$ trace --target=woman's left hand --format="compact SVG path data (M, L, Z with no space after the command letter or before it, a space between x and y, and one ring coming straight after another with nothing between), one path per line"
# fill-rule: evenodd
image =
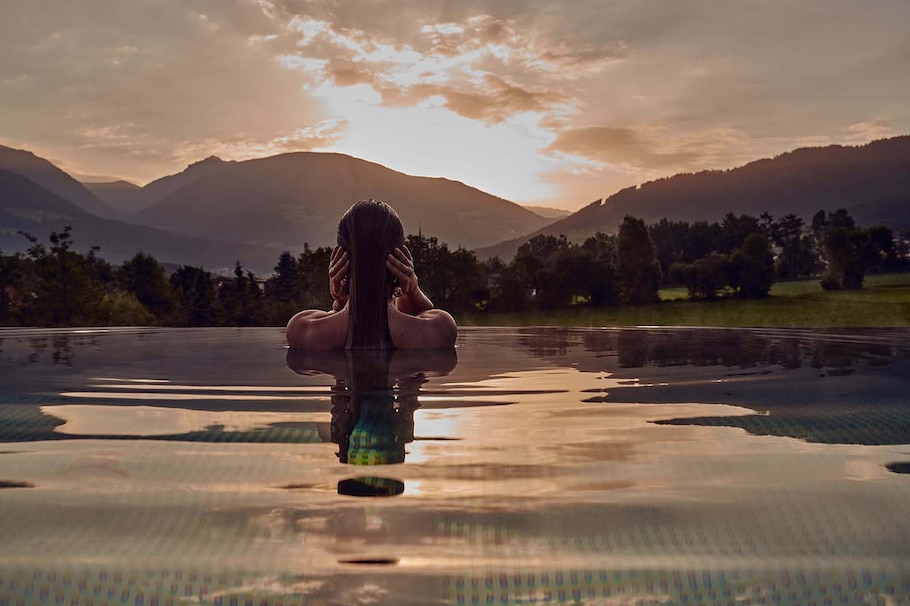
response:
M406 246L402 245L401 247L396 247L392 252L388 254L386 261L386 266L396 280L402 296L411 294L418 290L418 280L414 268L413 258L410 252Z

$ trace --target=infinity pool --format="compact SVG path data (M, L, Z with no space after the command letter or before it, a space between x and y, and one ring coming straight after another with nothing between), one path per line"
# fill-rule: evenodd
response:
M461 331L455 352L358 356L288 351L279 329L210 329L0 330L0 606L23 604L229 604L258 606L276 604L910 604L910 332L903 330L817 332L798 330L476 328Z

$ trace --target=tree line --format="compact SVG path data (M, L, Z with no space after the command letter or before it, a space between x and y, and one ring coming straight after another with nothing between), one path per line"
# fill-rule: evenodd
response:
M598 233L577 244L562 236L538 235L522 245L509 263L496 257L481 262L473 252L460 247L454 250L434 237L419 234L406 236L421 287L438 306L457 314L472 314L657 303L660 287L684 286L691 298L765 298L776 280L817 277L825 289L861 289L867 272L908 270L907 234L895 235L889 227L858 227L847 211L819 211L809 224L792 214L776 220L767 213L757 216L728 214L721 222L662 220L651 225L627 215L616 234ZM140 253L116 267L101 258L96 247L83 254L74 250L70 227L50 234L48 245L23 232L30 245L24 253L0 254L0 325L65 326L90 325L239 326L283 325L300 309L331 307L326 278L332 248L306 246L299 255L283 252L269 277L258 277L237 262L232 276L219 276L201 268L183 265L170 272L151 255Z

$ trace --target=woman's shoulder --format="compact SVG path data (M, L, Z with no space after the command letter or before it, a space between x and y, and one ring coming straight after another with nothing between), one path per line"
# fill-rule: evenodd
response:
M457 325L453 317L446 311L439 309L432 309L413 316L399 311L390 305L389 314L389 327L394 347L398 349L433 349L450 348L454 346L457 335Z
M308 310L300 312L290 319L286 328L286 336L289 347L306 349L339 350L345 348L347 341L349 317L347 307L337 312L328 312L317 310Z

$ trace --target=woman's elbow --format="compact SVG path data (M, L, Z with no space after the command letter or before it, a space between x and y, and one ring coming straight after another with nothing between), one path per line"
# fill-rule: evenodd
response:
M314 320L325 315L325 312L317 310L304 310L294 315L289 321L286 327L286 338L289 346L295 348L301 348L308 347L311 340L311 334Z
M286 326L285 332L288 345L293 348L298 348L303 347L305 340L305 335L309 321L307 310L296 314L290 319Z
M442 310L434 310L437 315L436 320L437 335L435 340L440 348L450 348L454 347L457 337L457 325L454 319L449 313Z

